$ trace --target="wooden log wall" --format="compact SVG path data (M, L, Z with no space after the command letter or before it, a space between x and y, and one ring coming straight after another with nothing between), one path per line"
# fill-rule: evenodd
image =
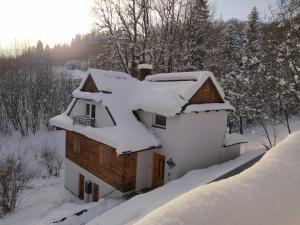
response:
M70 160L99 178L123 192L131 191L135 189L136 177L137 153L133 153L124 155L117 156L115 149L111 147L88 138L80 134L69 131L66 131L66 158ZM74 145L77 139L78 144L80 145L80 148L74 149ZM105 160L101 159L101 157L105 157Z

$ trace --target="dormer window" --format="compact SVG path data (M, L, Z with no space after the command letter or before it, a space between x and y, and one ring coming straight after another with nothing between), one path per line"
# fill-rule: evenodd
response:
M154 117L153 126L156 127L165 129L166 127L167 117L157 114L155 114Z
M86 104L86 116L91 118L94 119L95 119L96 113L96 105L92 104Z

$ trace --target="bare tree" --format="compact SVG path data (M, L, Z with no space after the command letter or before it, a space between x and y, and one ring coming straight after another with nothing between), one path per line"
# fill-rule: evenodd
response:
M62 167L62 158L58 153L57 149L55 148L50 147L46 142L42 147L41 151L41 155L42 163L46 168L50 176L54 176L58 177L60 173L60 171Z
M29 184L31 180L34 176L34 174L24 162L21 157L17 157L13 154L8 155L8 156L0 158L0 215L4 215L12 211L16 208L18 200L23 191L27 189Z

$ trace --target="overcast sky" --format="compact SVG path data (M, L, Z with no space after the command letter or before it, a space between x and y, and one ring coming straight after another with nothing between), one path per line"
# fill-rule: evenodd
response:
M243 20L244 20L248 17L247 16L253 7L256 6L258 9L260 13L260 18L264 18L264 14L269 15L269 11L268 9L271 5L273 9L275 5L276 7L277 0L209 0L209 2L216 5L216 14L217 18L223 17L221 18L225 19L236 18Z
M91 0L0 0L0 46L4 47L13 46L14 42L26 42L34 45L38 39L53 46L56 43L63 43L68 42L78 33L86 33L92 28L93 20L91 13ZM261 14L260 17L264 19L264 14L268 12L268 6L272 5L274 6L277 0L207 0L212 4L216 4L216 19L221 17L224 19L236 18L245 20L254 5L256 6Z

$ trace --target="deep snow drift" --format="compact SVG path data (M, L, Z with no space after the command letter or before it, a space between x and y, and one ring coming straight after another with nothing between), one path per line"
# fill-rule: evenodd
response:
M159 225L187 224L191 225L195 224L224 225L232 225L236 224L243 225L290 225L299 224L300 218L299 210L300 206L300 131L291 135L267 153L259 162L249 169L240 174L231 178L199 187L181 196L158 208L136 223L136 225L147 225L152 224Z
M220 177L229 172L242 165L250 160L255 158L262 154L264 151L257 150L246 154L235 159L224 163L212 166L206 169L202 169L191 171L186 174L182 178L171 181L161 187L147 193L138 195L124 203L120 205L92 220L87 225L119 225L134 221L146 215L146 214L177 197L201 185L204 185L215 180Z

